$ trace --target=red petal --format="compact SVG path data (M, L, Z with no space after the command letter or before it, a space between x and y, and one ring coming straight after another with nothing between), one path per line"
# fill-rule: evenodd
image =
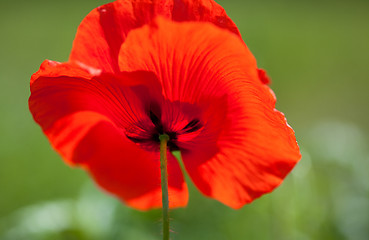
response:
M261 81L255 59L242 41L235 35L207 23L176 23L168 21L163 18L159 18L150 25L132 31L123 45L120 54L119 63L121 69L131 71L140 70L151 71L156 74L162 84L164 97L169 101L195 105L202 110L201 121L205 124L202 132L191 140L181 141L181 147L185 149L182 153L185 166L196 186L206 195L214 198L232 207L237 208L270 191L280 184L282 180L300 158L299 149L296 142L293 131L287 124L283 115L274 109L275 105L275 97L271 90Z
M229 86L225 82L231 82L235 79L254 83L253 80L258 78L257 68L255 59L247 47L237 36L208 23L198 23L194 22L176 23L159 17L149 25L131 31L120 51L119 64L121 71L136 71L140 70L153 72L159 79L162 83L164 96L170 100L184 102L197 103L204 98L222 97ZM270 94L268 101L274 104L275 98Z
M266 84L270 84L271 80L270 82L270 79L265 70L261 69L258 69L258 73L259 79L260 79L262 83Z
M156 0L152 1L140 0L118 0L95 9L83 20L78 29L70 57L71 61L81 62L89 66L108 72L113 72L118 70L117 61L120 47L125 40L128 33L132 30L150 22L155 17L159 15L178 21L206 21L211 22L220 27L228 29L236 34L240 36L239 32L236 26L226 14L223 8L212 0Z
M91 172L95 179L103 188L119 197L128 204L139 209L147 209L161 206L160 171L158 152L148 152L142 149L126 138L125 133L126 128L137 123L148 121L144 106L149 98L148 87L155 92L155 81L152 74L139 72L133 73L123 73L119 76L108 75L94 76L84 69L72 64L66 63L62 64L46 60L42 65L39 71L32 76L31 91L29 106L35 120L42 128L53 146L62 156L67 163L81 165ZM183 206L187 204L188 195L186 186L178 164L173 157L169 157L169 190L171 207Z
M160 159L159 152L148 152L143 150L129 140L124 135L111 125L106 123L102 123L92 129L76 149L75 154L75 158L88 158L89 160L85 167L92 175L100 186L109 192L115 194L130 206L138 209L145 210L162 206L162 199L160 183ZM187 187L184 181L183 176L177 161L172 154L168 152L169 196L169 203L171 208L185 206L188 200L188 194Z
M210 22L222 28L227 29L232 32L239 36L241 35L237 27L231 19L227 15L224 9L218 4L212 0L184 0L178 1L172 0L173 3L172 18L175 21L191 21Z
M74 64L70 63L65 63L63 64L59 62L49 60L45 60L41 65L39 71L38 71L31 76L30 85L32 86L33 82L37 79L43 76L52 77L67 76L72 77L77 76L81 78L89 79L93 77L92 76L86 69L83 69Z

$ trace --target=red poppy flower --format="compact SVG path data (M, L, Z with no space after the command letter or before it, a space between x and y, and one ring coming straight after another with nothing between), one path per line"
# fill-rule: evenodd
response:
M95 9L83 21L79 27L69 61L64 64L46 60L31 78L31 92L29 106L35 120L41 127L53 146L68 164L80 166L89 172L102 188L118 197L128 205L143 210L161 206L159 147L158 136L165 133L171 137L168 144L169 200L170 207L186 206L188 199L188 192L179 164L170 152L180 149L186 171L199 190L204 194L234 208L239 208L278 186L300 158L300 154L293 131L287 124L283 114L274 109L276 99L267 85L268 79L264 71L258 70L255 59L243 42L236 27L221 6L210 0L152 0L120 0Z

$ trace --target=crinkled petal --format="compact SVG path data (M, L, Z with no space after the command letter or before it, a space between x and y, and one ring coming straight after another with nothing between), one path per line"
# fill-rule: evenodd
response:
M264 84L268 81L264 72L258 70L255 59L246 46L237 36L208 23L189 22L181 23L172 22L158 17L153 23L131 32L122 46L119 57L119 66L121 70L128 71L144 70L152 72L157 75L162 85L163 96L169 101L195 105L203 111L199 117L203 127L200 134L190 139L185 139L180 144L185 167L194 182L201 192L234 208L238 208L258 197L273 190L279 184L300 158L299 150L293 131L288 125L283 115L275 109L275 98L273 92Z
M204 21L211 22L218 26L229 30L240 36L238 29L231 19L227 16L223 8L212 0L183 0L179 1L175 0L120 0L107 4L97 8L87 15L78 28L70 57L71 62L81 62L96 69L100 69L106 72L116 72L118 69L118 56L121 45L125 40L128 33L132 30L150 22L158 15L177 21Z
M84 166L92 175L98 184L106 190L122 199L124 202L132 207L143 210L161 207L162 203L160 172L160 156L159 152L153 152L145 151L129 140L123 134L110 124L106 123L101 123L93 128L80 143L75 152L76 158L83 158L87 156L89 160ZM182 173L177 161L172 154L168 152L168 178L169 203L171 208L185 206L188 201L188 194L187 187L184 181Z
M45 61L38 72L32 76L29 104L30 110L36 122L40 125L54 147L68 164L83 166L92 174L98 184L111 193L117 196L132 207L144 210L161 206L159 151L148 152L126 138L125 131L130 125L137 126L137 122L145 125L148 119L145 107L149 98L149 89L155 92L155 79L152 74L143 72L125 73L118 75L94 75L84 68L73 64ZM186 205L188 197L187 188L178 164L173 157L169 157L169 191L172 208Z

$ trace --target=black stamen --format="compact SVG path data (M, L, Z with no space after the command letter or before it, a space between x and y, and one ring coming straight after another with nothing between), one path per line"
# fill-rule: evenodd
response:
M155 126L161 125L161 122L158 116L150 110L149 115L150 119Z
M196 131L202 127L200 121L197 119L195 119L191 121L183 128L184 131L188 133Z
M199 120L195 119L191 121L182 129L185 129L190 128L199 123Z
M175 132L168 132L167 134L169 137L170 138L167 144L168 144L168 147L170 150L171 151L179 150L179 148L176 143L177 137L177 133Z
M192 121L188 122L186 126L181 130L183 131L176 132L172 130L167 126L164 126L161 119L161 107L154 102L148 106L147 115L154 126L151 125L146 128L148 129L142 129L143 132L140 132L136 134L126 134L127 138L136 143L142 145L142 147L150 149L155 149L160 142L159 136L166 133L169 137L169 142L168 140L167 144L169 151L180 150L177 140L178 142L178 134L189 133L194 132L198 130L203 127L202 123L197 119L193 119Z
M173 140L177 140L177 133L175 132L167 132L169 133L165 133L169 136L170 140L169 141Z
M170 140L167 144L169 150L171 151L175 151L180 150L180 149L175 142L171 141Z
M140 138L134 137L127 135L126 136L126 137L135 143L145 143L150 142L150 139Z
M160 134L156 132L152 134L151 139L151 140L155 142L160 143L160 139L159 138Z

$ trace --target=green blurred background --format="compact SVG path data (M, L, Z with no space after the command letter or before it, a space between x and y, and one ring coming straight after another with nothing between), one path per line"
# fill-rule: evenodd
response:
M303 155L302 160L277 190L236 211L203 196L191 185L189 206L171 211L173 239L252 240L276 239L285 240L334 239L369 240L369 107L369 0L339 1L240 1L224 0L219 2L238 26L245 41L258 60L259 66L266 69L273 80L272 87L278 97L277 108L283 112L294 129ZM70 240L161 239L161 211L140 212L127 208L115 199L99 191L83 171L67 167L53 150L39 128L33 121L27 107L27 100L29 96L29 79L44 59L67 61L77 26L90 10L109 1L83 0L45 1L41 0L23 1L1 0L0 29L0 204L0 240Z

